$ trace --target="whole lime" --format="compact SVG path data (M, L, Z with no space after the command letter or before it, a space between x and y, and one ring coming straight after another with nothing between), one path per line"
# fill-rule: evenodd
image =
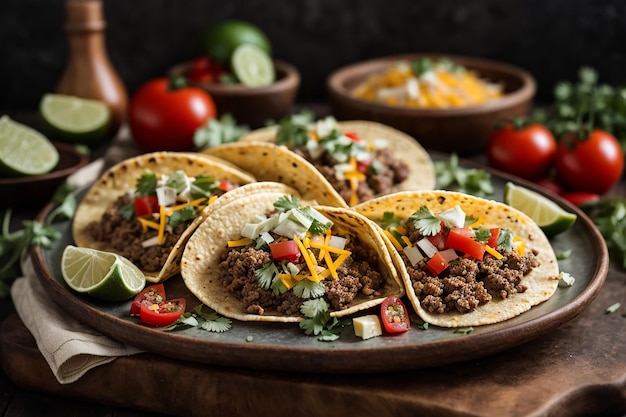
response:
M237 47L242 44L251 44L257 46L271 56L272 52L271 48L271 44L265 33L258 27L248 22L240 20L226 20L208 28L201 36L201 52L205 55L216 60L223 65L229 66L232 54Z

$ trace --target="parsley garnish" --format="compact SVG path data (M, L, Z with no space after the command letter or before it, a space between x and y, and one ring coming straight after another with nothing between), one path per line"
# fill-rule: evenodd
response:
M284 212L288 211L293 208L300 208L300 203L299 199L295 196L291 195L292 196L283 196L279 197L277 201L273 204L276 209L280 212Z
M441 224L440 220L431 213L427 206L423 205L419 209L418 211L410 215L407 221L412 222L418 230L423 236L433 236L441 231Z
M166 330L177 330L182 328L195 327L206 331L219 333L224 332L230 329L232 321L230 319L220 316L212 310L208 311L203 311L204 304L200 304L194 308L191 312L186 312L170 327Z
M436 176L437 187L441 189L447 189L482 196L494 194L493 186L491 182L491 174L487 171L483 169L473 168L464 168L458 165L458 154L452 153L448 161L434 161Z
M156 194L157 180L156 175L152 172L146 171L137 179L136 184L136 189L137 193L141 196L148 196Z

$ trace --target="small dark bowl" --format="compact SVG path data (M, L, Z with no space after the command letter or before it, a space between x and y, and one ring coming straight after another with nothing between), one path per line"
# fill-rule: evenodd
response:
M408 54L385 57L366 61L346 66L335 71L327 78L327 88L332 112L338 120L372 120L395 127L411 135L426 148L445 152L472 153L484 150L488 141L489 134L498 120L529 114L536 89L536 83L532 75L524 70L508 64L472 57L435 54ZM416 109L397 107L363 101L352 97L350 92L374 73L381 71L399 60L413 60L425 57L437 58L444 57L456 63L476 71L481 77L503 85L505 93L503 97L481 105L444 109Z
M190 80L190 84L202 88L211 95L216 105L219 114L231 113L238 124L244 124L252 128L263 127L268 120L277 121L290 113L300 85L300 74L297 68L283 61L275 60L274 63L276 75L276 82L266 87L251 88L240 84L197 83ZM191 69L192 62L184 62L170 69L169 74L183 76Z
M43 175L5 178L0 178L0 193L3 197L0 201L0 206L7 208L12 207L26 208L35 210L39 209L51 199L57 189L63 184L67 177L86 165L89 161L89 157L77 151L73 145L66 144L57 142L53 142L59 153L59 161L56 168L51 172Z

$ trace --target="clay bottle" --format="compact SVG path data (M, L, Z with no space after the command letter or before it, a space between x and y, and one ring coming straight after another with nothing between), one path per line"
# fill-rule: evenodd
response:
M68 44L68 63L55 91L60 94L74 95L80 97L101 100L109 105L112 115L111 134L114 134L125 120L128 102L128 95L124 85L110 61L106 51L104 34L106 23L103 14L101 0L65 0L65 28Z

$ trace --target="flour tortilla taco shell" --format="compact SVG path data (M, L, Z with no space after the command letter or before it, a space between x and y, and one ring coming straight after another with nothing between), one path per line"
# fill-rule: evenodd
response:
M120 162L106 170L90 188L78 205L73 222L73 236L76 246L88 247L111 251L115 251L108 243L96 241L87 231L87 227L91 222L100 220L105 212L120 196L129 191L135 189L137 180L147 171L153 172L157 177L161 175L169 175L178 170L183 170L188 177L195 177L201 175L205 175L219 181L229 181L236 184L248 184L256 181L254 177L239 169L209 158L191 153L165 152L154 152L130 158ZM180 258L182 254L182 250L189 236L201 221L210 214L211 205L207 205L191 223L178 239L166 259L162 268L158 271L143 271L148 282L161 282L174 275L180 271ZM218 198L224 198L230 191Z
M298 313L286 315L272 308L266 308L262 315L252 313L246 310L241 299L229 291L221 282L220 258L228 248L228 242L240 239L242 228L257 215L271 213L274 209L274 204L279 198L291 195L279 192L256 192L252 191L241 197L224 203L217 202L210 218L198 226L186 245L181 262L181 275L186 286L201 302L224 316L243 321L288 322L300 322L303 317ZM337 227L357 236L363 244L375 250L379 271L385 279L384 286L375 294L368 296L360 294L344 309L331 311L331 316L339 317L355 313L379 305L388 295L404 296L404 287L394 265L394 261L374 223L350 209L324 206L312 206L334 223L333 230Z
M324 176L318 171L312 163L281 146L275 151L269 146L260 143L276 144L277 138L278 126L271 126L253 131L240 138L238 142L204 150L203 152L228 160L241 168L254 174L257 178L278 181L284 181L295 187L297 182L302 184L298 189L305 194L310 193L323 193L319 204L339 206L349 205L349 199L342 198L328 181L323 181ZM406 164L409 170L406 179L392 186L389 192L432 189L436 182L434 165L428 153L414 138L394 128L379 123L367 121L336 121L336 128L343 133L354 132L362 140L371 145L383 140L393 156ZM249 142L249 146L240 144Z
M523 213L505 204L456 192L440 191L423 191L419 192L402 192L378 198L361 204L353 208L373 221L379 222L385 212L393 212L396 216L405 219L424 205L434 214L459 206L469 218L484 219L485 223L480 227L494 227L507 228L524 241L526 253L535 252L539 265L532 269L521 281L528 289L524 292L519 292L504 298L495 297L485 304L479 305L475 310L464 313L455 312L431 313L423 308L413 286L404 259L397 266L404 281L408 297L419 316L425 321L433 325L444 327L464 327L498 323L516 316L549 299L557 289L559 278L559 270L556 256L548 239L536 223Z

